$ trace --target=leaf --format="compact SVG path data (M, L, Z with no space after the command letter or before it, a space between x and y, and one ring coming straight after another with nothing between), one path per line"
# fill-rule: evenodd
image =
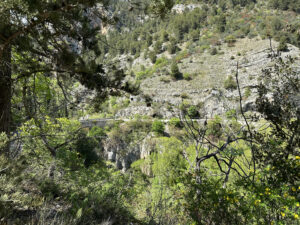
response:
M77 211L76 216L76 218L79 219L82 215L82 208L81 208Z

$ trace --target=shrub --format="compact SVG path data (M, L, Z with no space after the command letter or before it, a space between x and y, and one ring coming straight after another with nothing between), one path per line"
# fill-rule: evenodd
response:
M212 55L216 55L218 52L216 48L214 46L210 51L211 56Z
M235 42L236 42L236 38L232 35L230 35L225 38L225 42L227 43L229 47L233 47Z
M184 93L181 94L181 98L184 99L188 99L189 97L189 95L188 94L184 92Z
M162 43L160 41L156 41L156 43L154 45L154 51L156 54L160 54L162 50Z
M190 106L187 110L187 114L191 119L198 118L199 118L199 113L196 107L197 106Z
M76 151L80 153L83 156L84 160L84 165L87 167L97 162L99 159L98 155L96 154L95 149L98 145L98 144L94 138L90 137L87 136L85 132L81 132L78 136L78 138L75 143L75 147Z
M160 67L167 65L168 61L168 59L164 57L160 57L162 58L158 58L155 63L155 66Z
M236 117L237 113L235 109L232 109L228 111L225 113L227 119L232 119L237 117L237 115Z
M279 45L277 50L280 51L284 52L287 51L288 51L287 41L285 37L281 37Z
M169 35L165 30L162 34L161 38L163 42L165 42L169 41Z
M176 43L169 43L167 47L167 51L171 54L172 54L176 53L177 49L177 47Z
M224 88L228 90L233 90L237 88L237 85L233 77L234 76L229 75L225 81L224 84Z
M251 95L251 91L250 87L247 87L244 94L245 98L247 98Z
M156 133L157 134L163 134L165 129L164 123L163 122L159 120L155 120L152 124L152 131Z
M148 55L152 63L155 63L157 58L156 53L152 51L148 54Z
M173 62L171 66L171 75L173 79L178 79L180 78L181 74L179 70L178 66L176 62Z
M165 83L169 83L171 81L169 77L166 77L164 76L160 78L160 81Z
M103 128L95 126L93 127L92 127L88 134L90 137L94 137L97 141L101 141L106 135L106 134Z
M0 151L6 147L8 142L8 138L6 134L3 132L1 133L0 134Z
M183 79L186 80L191 80L191 77L189 73L184 73L183 75Z
M180 119L176 117L174 117L170 119L169 124L170 125L174 127L181 128L182 126Z
M211 135L217 138L220 138L222 135L222 124L221 126L222 119L218 116L217 116L212 120L208 121L207 128L208 128L207 133L209 135Z

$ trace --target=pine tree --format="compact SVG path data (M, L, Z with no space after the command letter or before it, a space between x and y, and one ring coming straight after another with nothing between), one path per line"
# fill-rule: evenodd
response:
M181 75L180 71L179 70L178 66L176 62L173 62L171 65L171 76L175 79L179 79Z

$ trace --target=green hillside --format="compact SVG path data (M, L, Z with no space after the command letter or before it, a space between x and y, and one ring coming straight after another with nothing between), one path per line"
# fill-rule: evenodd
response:
M116 0L55 0L2 0L0 7L0 225L49 225L141 225L300 225L300 48L300 0L294 0Z

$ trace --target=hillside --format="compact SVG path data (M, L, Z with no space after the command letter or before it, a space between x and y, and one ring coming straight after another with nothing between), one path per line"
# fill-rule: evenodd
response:
M212 117L215 115L221 115L230 109L238 107L237 103L239 98L237 90L225 89L224 84L229 75L234 77L236 72L236 64L239 63L239 78L245 105L253 105L256 95L255 87L259 82L257 78L264 68L272 65L270 45L269 40L262 40L259 38L247 39L249 38L240 39L230 48L225 42L217 47L218 54L213 55L208 51L202 52L198 50L200 46L193 46L196 52L190 53L184 48L180 54L184 56L177 61L180 72L188 78L181 78L178 80L173 80L169 73L171 61L174 56L167 52L157 55L159 61L161 59L167 62L155 65L159 68L152 74L146 72L140 84L141 90L143 94L151 97L156 107L158 104L161 111L157 112L153 112L153 107L146 107L148 106L141 96L139 103L134 102L127 108L117 112L117 117L121 117L128 118L136 114L145 115L161 114L162 118L169 118L173 116L168 106L178 107L184 99L194 105L201 105L203 111L202 115ZM138 70L143 66L147 69L155 66L148 60L144 60L142 56L133 61L132 66L133 70ZM288 51L281 53L281 57L284 58L289 55L296 58L299 64L299 48L288 44ZM276 50L279 44L274 40L272 46Z
M249 106L253 104L255 97L253 88L257 83L256 77L271 61L271 47L275 52L279 51L283 58L288 55L299 57L298 47L300 46L300 19L294 3L286 1L285 6L278 4L274 1L252 1L236 2L234 6L221 1L214 5L206 1L188 1L174 6L171 14L163 20L150 19L136 23L130 31L123 30L119 36L113 29L106 38L109 46L115 46L101 51L106 54L98 56L99 60L119 62L121 67L130 75L128 79L139 84L142 94L137 97L131 97L132 104L124 109L123 102L127 107L129 98L118 100L119 106L107 111L107 106L108 102L102 109L100 117L108 117L129 118L136 114L166 118L174 116L173 112L182 103L183 99L191 105L198 105L206 109L200 115L211 117L216 114L220 115L232 108L236 108L235 103L238 97L237 91L229 87L225 88L224 84L227 78L235 75L237 62L239 65L239 73L243 95L246 93L245 104ZM172 62L178 65L181 74L175 82L170 70ZM153 101L150 108L149 98ZM91 117L98 118L97 113ZM290 7L294 12L286 10ZM108 112L104 116L103 111ZM270 47L270 37L272 41Z
M300 0L91 0L87 1L79 0L3 0L0 4L0 225L196 225L300 225L300 220L300 27Z

